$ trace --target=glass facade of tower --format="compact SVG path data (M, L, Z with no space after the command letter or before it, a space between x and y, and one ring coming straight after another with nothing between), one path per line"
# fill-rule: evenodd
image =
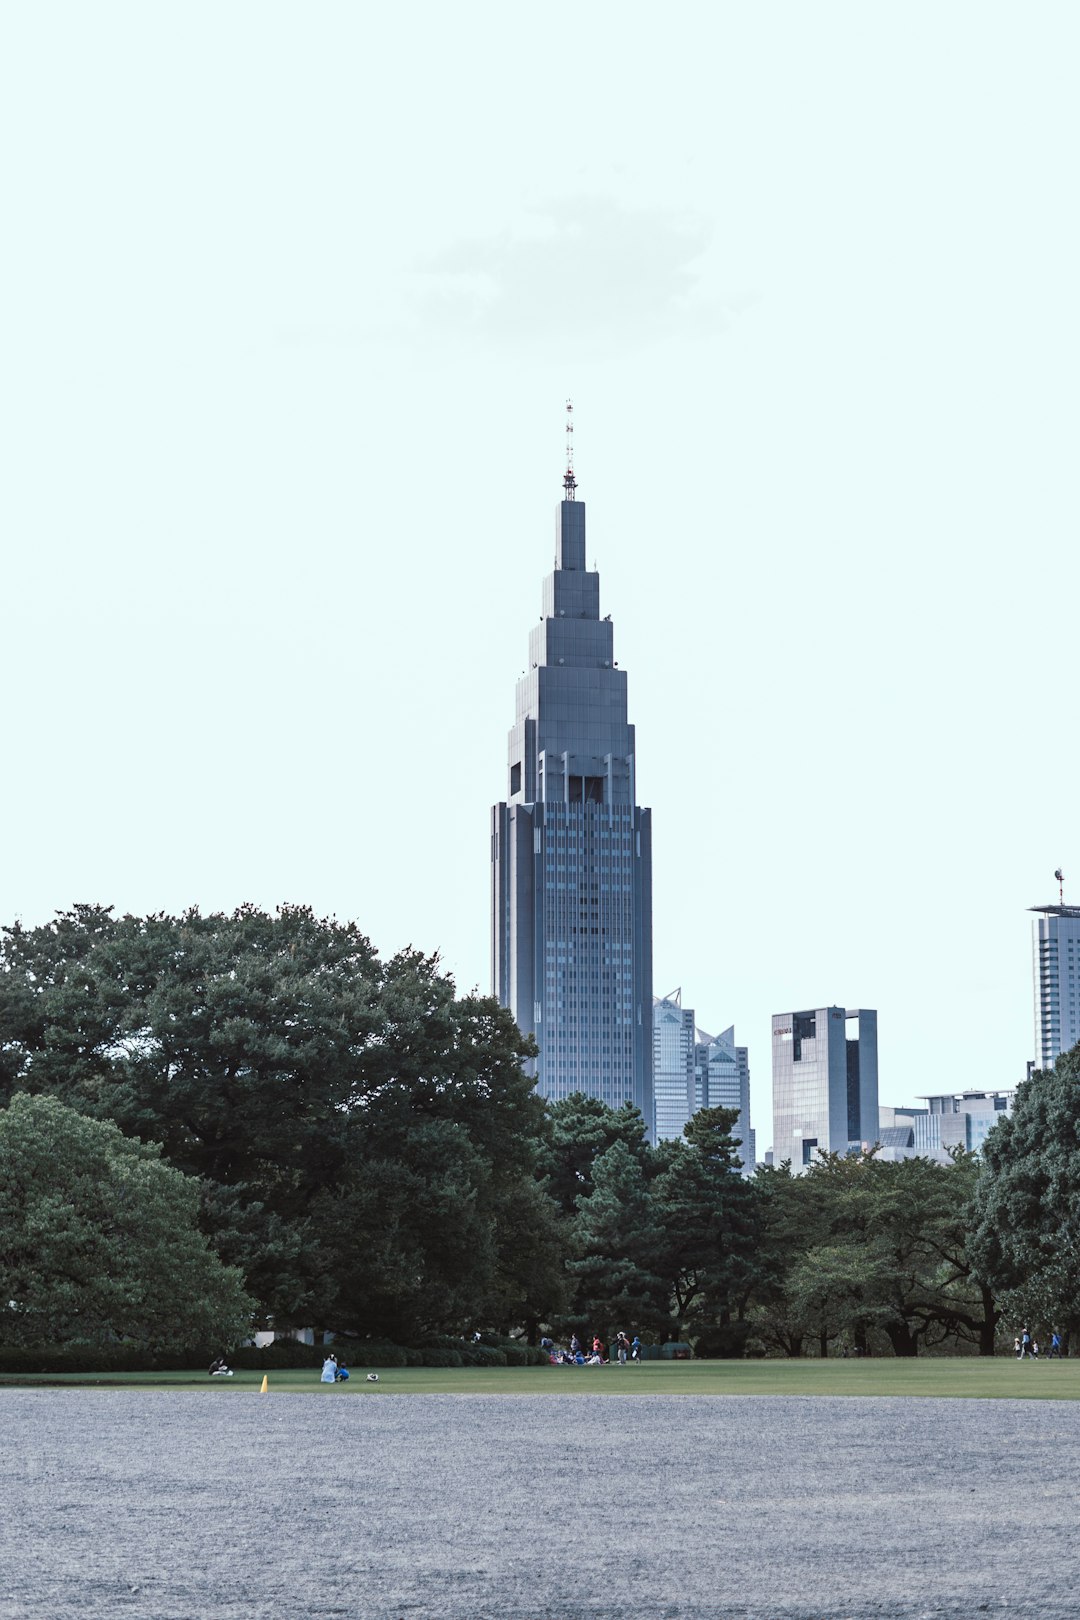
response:
M1033 925L1036 1067L1045 1070L1053 1067L1057 1058L1080 1041L1080 907L1060 905L1031 908L1039 913Z
M739 1144L744 1175L753 1176L756 1166L756 1135L750 1124L750 1078L747 1047L735 1045L734 1025L716 1037L700 1029L696 1031L695 1065L695 1108L727 1107L737 1110L739 1115L731 1134Z
M517 684L515 723L509 734L507 798L492 811L492 957L494 993L538 1043L537 1075L540 1094L556 1100L579 1090L615 1107L634 1102L652 1131L651 814L635 805L635 730L627 721L626 674L614 665L611 619L599 617L599 575L585 568L585 503L570 499L557 508L555 569L543 585L541 622L531 631L528 669Z
M653 998L654 1093L655 1133L657 1141L682 1138L684 1127L695 1111L694 1076L695 1034L695 1015L693 1009L683 1008L680 989L663 998Z

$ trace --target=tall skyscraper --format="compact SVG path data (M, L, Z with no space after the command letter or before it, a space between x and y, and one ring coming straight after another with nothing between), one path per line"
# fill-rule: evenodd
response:
M1080 1039L1080 907L1061 904L1031 907L1037 915L1033 925L1035 1032L1035 1066L1040 1069L1052 1068L1058 1056L1072 1048Z
M564 479L564 498L557 507L555 568L543 584L540 622L531 630L527 671L517 683L515 723L509 734L507 798L492 811L492 952L494 993L538 1043L537 1076L540 1095L557 1100L578 1090L616 1107L628 1101L640 1108L651 1135L653 1127L651 812L636 805L634 728L627 721L627 677L614 663L611 616L600 618L599 574L586 568L585 504L578 500L571 461Z
M695 1110L695 1015L693 1009L683 1008L680 988L665 997L653 999L654 1101L656 1140L681 1139L684 1127Z
M700 1029L696 1032L695 1061L695 1109L706 1107L723 1107L738 1110L739 1117L732 1130L732 1135L741 1145L739 1154L745 1176L753 1175L756 1168L756 1137L750 1122L750 1079L747 1047L736 1045L733 1025L719 1035L713 1036Z
M819 1151L845 1154L876 1142L879 1131L877 1044L877 1013L871 1010L847 1010L834 1006L773 1016L772 1030L774 1163L789 1159L796 1174L811 1164Z

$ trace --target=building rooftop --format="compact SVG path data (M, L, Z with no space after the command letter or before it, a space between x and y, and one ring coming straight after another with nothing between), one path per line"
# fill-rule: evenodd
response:
M1068 918L1080 918L1080 906L1072 906L1061 904L1035 906L1028 908L1031 912Z

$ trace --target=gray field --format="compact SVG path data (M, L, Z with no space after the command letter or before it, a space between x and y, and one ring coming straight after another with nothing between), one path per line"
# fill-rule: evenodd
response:
M0 1391L5 1503L0 1522L0 1620L102 1616L222 1620L283 1615L455 1620L730 1617L964 1617L1002 1611L1054 1620L1080 1612L1080 1546L1074 1484L1080 1464L1080 1407L1073 1403L801 1398L382 1396L360 1400L242 1393Z

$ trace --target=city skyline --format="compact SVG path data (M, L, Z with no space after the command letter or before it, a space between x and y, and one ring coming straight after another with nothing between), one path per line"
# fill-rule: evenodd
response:
M77 900L143 913L299 902L357 921L380 950L438 950L464 990L489 987L488 816L501 779L509 681L521 671L567 394L574 398L591 534L642 741L637 794L654 811L654 974L706 1017L734 1024L748 1048L760 1147L768 1147L770 1018L778 1007L818 1006L838 992L881 1015L881 1095L893 1106L953 1086L1014 1084L1033 1057L1029 905L1057 899L1054 866L1074 874L1079 773L1060 702L1075 685L1067 622L1077 577L1074 378L1080 370L1080 227L1067 207L1080 122L1070 71L1080 49L1080 11L1051 0L1030 30L972 3L896 16L832 2L804 9L690 8L694 52L678 31L632 29L604 7L575 19L573 73L559 29L537 38L524 17L463 31L454 16L433 16L421 51L404 13L369 18L328 0L317 37L240 0L179 30L158 8L13 8L4 26L13 71L0 116L12 152L3 398L9 467L3 490L10 784L1 809L0 920L38 924Z

